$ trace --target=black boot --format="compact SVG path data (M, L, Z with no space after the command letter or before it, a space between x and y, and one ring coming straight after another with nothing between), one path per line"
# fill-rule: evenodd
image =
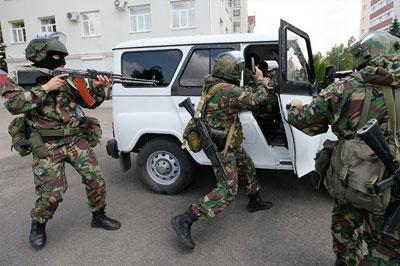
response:
M191 226L194 221L198 220L198 216L190 209L185 212L172 218L171 223L172 226L176 233L178 237L178 239L182 245L189 249L194 249L195 245L192 239L191 234Z
M91 226L95 228L102 228L108 230L117 230L121 227L121 223L118 221L110 218L105 215L104 208L102 209L98 210L100 211L93 212L92 223L91 221Z
M344 259L336 259L335 264L335 266L347 266L347 264Z
M260 198L258 191L256 194L252 194L248 195L249 199L249 202L247 206L247 210L250 212L255 212L261 210L265 210L269 209L273 206L272 202L264 201Z
M34 220L32 220L31 229L29 237L30 242L33 248L38 249L42 248L46 243L47 238L45 230L46 222L44 223L40 223Z

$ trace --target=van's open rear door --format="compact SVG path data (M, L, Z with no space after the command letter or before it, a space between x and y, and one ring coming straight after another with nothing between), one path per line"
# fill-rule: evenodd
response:
M295 172L300 177L314 170L314 159L319 147L320 141L320 136L311 137L291 126L287 122L287 113L286 106L293 99L298 99L302 100L304 104L311 102L313 93L313 86L315 79L315 75L310 40L308 34L304 32L283 20L282 19L279 31L279 68L280 70L279 89L280 106L289 148Z

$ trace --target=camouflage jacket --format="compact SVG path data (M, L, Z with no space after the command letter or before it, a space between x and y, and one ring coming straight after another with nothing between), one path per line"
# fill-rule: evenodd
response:
M299 108L291 107L288 113L288 120L290 124L308 135L314 135L326 132L329 125L332 125L332 132L340 138L349 139L353 138L355 133L359 126L360 118L365 96L366 86L371 86L372 90L372 98L367 120L372 119L377 119L385 135L389 135L387 109L384 102L383 93L378 85L383 85L395 87L400 85L400 55L385 55L374 59L363 69L339 81L333 83L324 90L309 104Z
M40 84L33 86L18 86L15 82L15 73L10 73L7 80L3 85L3 89L2 96L5 100L5 106L12 114L16 115L24 113L26 118L26 123L30 126L36 129L58 129L70 127L78 127L81 119L84 114L81 107L88 108L87 104L84 102L73 85L72 81L68 80L64 86L59 90L47 92L41 88ZM96 107L104 101L105 95L103 88L96 90L90 90L92 95L96 101L95 105L91 108Z
M208 102L205 108L204 115L206 121L209 126L220 129L229 129L234 120L235 115L243 111L265 110L266 112L277 104L277 97L274 93L266 89L264 85L258 84L251 89L247 88L242 88L233 84L228 83L225 81L208 75L202 92L206 91L214 85L220 83L226 83L226 85L219 89ZM236 130L241 130L240 120L237 120Z

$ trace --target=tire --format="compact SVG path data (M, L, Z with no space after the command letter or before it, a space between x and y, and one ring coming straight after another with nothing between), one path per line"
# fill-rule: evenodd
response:
M151 140L143 146L137 157L137 167L142 181L149 190L161 194L177 194L186 188L192 180L192 163L187 153L181 149L179 143L168 137L160 137Z

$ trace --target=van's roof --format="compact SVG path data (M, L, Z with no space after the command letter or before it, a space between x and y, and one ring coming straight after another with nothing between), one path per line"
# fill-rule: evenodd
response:
M181 45L202 44L225 43L253 42L268 41L278 41L278 33L275 35L268 35L249 33L244 34L231 34L209 35L182 36L178 37L149 38L147 39L134 39L120 43L113 48L113 50L118 49L145 47L170 46Z

